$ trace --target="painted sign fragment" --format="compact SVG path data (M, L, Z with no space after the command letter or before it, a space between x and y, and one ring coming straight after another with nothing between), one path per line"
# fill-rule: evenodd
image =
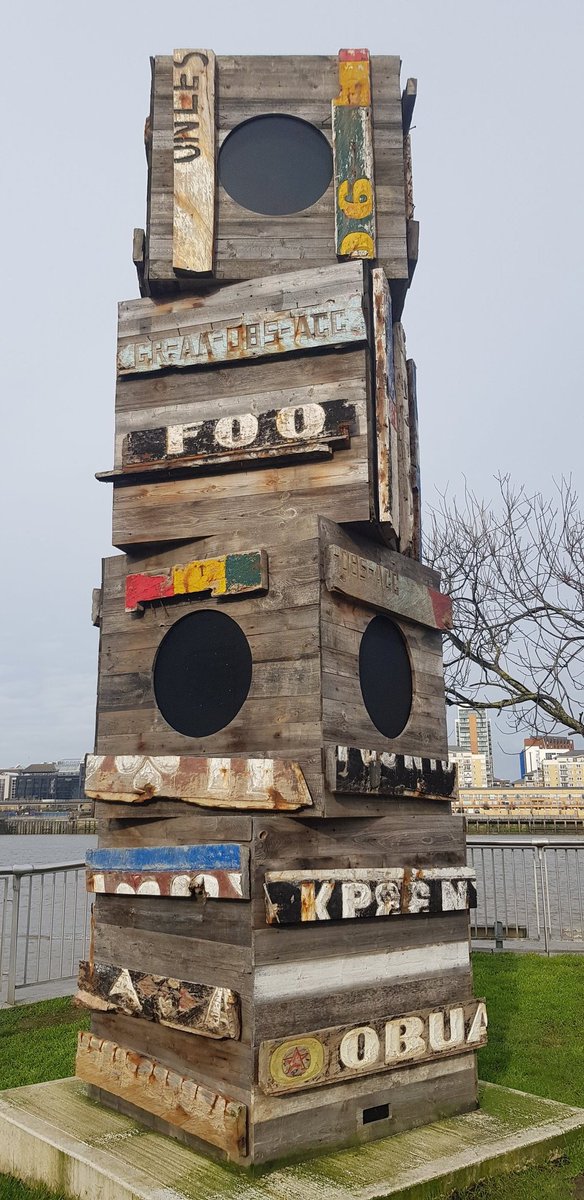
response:
M230 1158L236 1159L247 1151L247 1109L245 1105L199 1084L193 1079L169 1069L154 1059L124 1048L113 1042L96 1036L86 1031L80 1031L76 1061L76 1075L80 1079L117 1096L179 1128L225 1151Z
M143 603L180 596L187 596L210 591L211 595L221 597L268 590L267 556L265 551L258 550L254 552L231 554L209 559L194 560L182 565L175 565L165 570L130 574L126 577L125 598L125 612L141 611Z
M476 909L476 875L470 867L450 868L372 868L267 872L264 879L264 887L267 924L289 924L361 918L382 918L423 913L433 914Z
M207 1037L237 1039L240 1035L240 1008L239 997L229 989L164 977L157 974L133 971L115 965L82 961L79 967L77 1001L90 1009L97 1011L122 1013L128 1016L144 1018L156 1023Z
M373 302L373 329L375 352L375 406L377 473L377 496L379 520L389 524L395 537L399 537L399 505L397 408L394 375L392 313L391 297L387 278L382 268L374 268L372 272Z
M125 803L141 803L156 796L178 799L204 807L258 810L291 810L312 805L312 798L300 766L296 763L279 759L253 758L122 755L115 756L87 755L85 791L88 798Z
M474 1050L487 1043L487 1015L484 1000L472 1000L460 1004L418 1011L374 1021L358 1026L339 1026L275 1041L261 1043L259 1059L259 1085L265 1093L282 1094L398 1068L404 1065L438 1059Z
M156 371L166 368L190 368L217 362L243 360L349 343L366 339L367 334L363 309L363 296L360 290L354 293L324 300L317 304L307 304L281 311L238 312L230 318L217 316L214 320L212 309L206 313L201 304L176 311L176 329L168 336L143 335L139 337L122 338L117 355L118 374L122 376Z
M126 435L122 444L122 467L134 468L156 464L176 468L183 464L196 467L251 465L265 465L265 461L290 457L314 448L322 450L349 447L356 420L356 405L341 399L332 401L287 406L261 413L241 413L193 423L133 431Z
M236 844L207 844L203 845L98 849L89 851L87 857L87 891L106 894L133 894L139 896L165 895L180 898L200 897L223 899L245 899L249 897L249 848Z
M450 597L414 578L407 575L400 569L400 556L387 552L385 564L364 557L333 544L328 546L326 552L325 575L327 586L330 590L361 601L383 611L390 612L434 629L443 630L450 629L452 625L452 605Z
M332 103L332 121L336 223L336 253L339 258L373 259L375 255L375 204L371 107L370 62L368 49L339 50L339 93Z
M327 750L327 769L329 786L333 792L369 796L392 797L407 796L442 799L450 799L454 792L456 777L456 767L443 760L388 753L346 746L336 746Z
M198 273L211 273L213 269L214 220L215 204L215 54L209 50L177 49L173 55L173 152L174 165L173 246L172 264L174 269Z

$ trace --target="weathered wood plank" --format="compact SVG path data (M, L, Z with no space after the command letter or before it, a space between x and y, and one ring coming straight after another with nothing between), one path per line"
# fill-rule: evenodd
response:
M397 415L393 355L392 305L387 278L382 268L374 268L372 273L373 293L373 332L375 351L375 414L377 470L377 500L379 520L388 524L395 538L399 537L399 493L398 470Z
M236 413L194 423L158 427L131 431L122 440L122 471L99 473L102 480L113 479L131 469L133 475L153 466L175 470L183 466L202 470L270 466L271 462L307 454L330 456L332 449L350 447L350 434L357 430L356 406L345 399L289 405L259 413Z
M115 965L83 960L79 968L78 985L76 1000L89 1009L105 1012L119 1012L205 1037L239 1039L241 1031L240 1002L238 995L229 989L173 978L165 978L157 974L134 971Z
M300 1037L261 1043L259 1059L259 1085L265 1093L280 1094L397 1068L409 1063L417 1063L460 1054L464 1051L473 1051L486 1044L487 1024L486 1005L481 999L434 1010L420 1010L358 1026L343 1026L319 1030Z
M100 848L87 853L87 891L145 896L160 895L185 898L196 896L223 899L249 899L249 848L235 844L223 843L177 846L173 844L151 847Z
M407 79L406 86L403 91L401 101L403 131L404 137L408 135L411 126L411 122L417 96L417 78L411 77Z
M277 310L238 305L224 316L215 315L212 304L205 305L204 301L191 302L190 308L184 307L176 312L174 329L171 314L166 312L165 327L170 326L170 336L158 336L154 333L122 338L117 356L118 374L124 376L156 371L171 367L185 369L220 362L233 362L292 352L301 352L363 341L367 337L363 308L362 290L350 292L340 286L335 295L315 301L306 298L297 307Z
M369 51L365 50L340 50L339 55L339 93L332 103L332 124L336 225L336 252L339 258L373 259L376 255L376 230L372 127L371 120L371 93Z
M398 426L398 447L399 469L398 473L400 494L400 530L399 547L402 554L411 554L414 534L414 519L411 468L411 453L409 419L410 415L407 375L405 334L401 322L396 322L393 328L393 345Z
M452 628L452 604L448 596L422 582L402 573L399 569L400 556L387 552L386 565L347 550L333 544L326 547L325 576L328 589L364 603L382 611L391 612L433 629L443 630Z
M264 888L267 924L298 924L306 922L388 917L421 913L443 913L476 908L476 877L472 868L369 868L293 871L268 871L264 878Z
M87 755L85 792L90 798L128 803L140 803L155 796L164 796L207 807L287 810L312 805L312 799L302 772L297 763L267 758L191 758L183 756L152 756L134 755L119 756Z
M245 1154L247 1146L247 1110L245 1105L197 1084L195 1080L168 1069L155 1060L123 1048L113 1042L94 1036L86 1031L80 1031L76 1063L76 1075L82 1080L130 1102L191 1134L220 1148L234 1161Z
M450 799L455 791L456 768L445 761L437 759L400 755L346 746L337 746L327 748L327 777L329 786L333 792L368 796L415 797Z
M421 481L420 453L417 396L417 375L415 362L409 358L406 365L407 369L409 416L411 480L413 511L412 557L422 561Z
M215 193L215 56L212 51L177 49L173 55L173 127L174 161L173 248L172 264L174 269L204 274L213 272Z
M161 573L152 571L128 575L126 579L125 596L125 612L143 611L143 603L183 595L190 595L210 591L212 596L229 596L252 592L265 591L268 587L268 559L264 549L252 552L226 555L215 558L193 560L185 564L171 567Z

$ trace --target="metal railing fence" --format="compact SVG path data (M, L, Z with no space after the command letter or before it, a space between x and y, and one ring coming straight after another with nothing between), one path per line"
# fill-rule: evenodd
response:
M584 838L547 839L543 838L469 836L468 841L468 861L477 874L477 909L471 912L471 936L474 949L528 950L548 954L570 951L584 953ZM90 927L91 897L86 893L84 861L39 866L23 865L0 871L0 1006L72 993L75 989L79 960L87 957Z
M8 1005L72 993L75 987L79 960L86 957L89 936L91 897L86 893L84 861L41 865L16 865L10 870L0 870L0 1004Z
M512 836L492 838L470 836L467 840L469 865L473 866L477 875L477 909L471 913L471 937L475 948L529 950L548 954L562 952L584 952L584 838L547 839Z

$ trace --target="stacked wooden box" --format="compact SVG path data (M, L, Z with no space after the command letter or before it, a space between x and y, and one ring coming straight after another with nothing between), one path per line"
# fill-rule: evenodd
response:
M398 60L344 50L337 59L217 59L208 51L181 51L153 62L147 232L134 238L142 298L120 305L114 470L114 544L124 552L106 560L94 608L100 635L96 746L87 766L87 793L97 801L99 843L88 859L88 888L95 893L92 945L80 971L79 998L92 1009L92 1032L81 1035L76 1071L96 1096L207 1152L247 1166L310 1150L375 1138L476 1105L476 1048L486 1040L486 1012L472 994L467 910L476 902L461 819L450 814L455 773L448 767L441 642L451 612L434 573L421 565L415 375L398 319L413 266L411 178L408 133L415 88L411 80L400 98ZM255 215L235 202L216 178L217 148L228 134L265 113L313 123L334 146L335 180L302 215Z

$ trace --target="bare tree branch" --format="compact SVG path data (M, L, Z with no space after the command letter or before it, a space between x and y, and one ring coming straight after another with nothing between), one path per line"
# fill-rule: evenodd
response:
M424 546L426 561L441 573L443 589L453 598L453 629L446 634L445 661L447 703L508 712L516 729L528 727L542 734L561 726L584 735L584 523L571 480L561 480L551 500L512 485L509 476L497 476L498 496L494 506L486 505L466 485L462 503L442 493L438 505L430 510L430 523Z

